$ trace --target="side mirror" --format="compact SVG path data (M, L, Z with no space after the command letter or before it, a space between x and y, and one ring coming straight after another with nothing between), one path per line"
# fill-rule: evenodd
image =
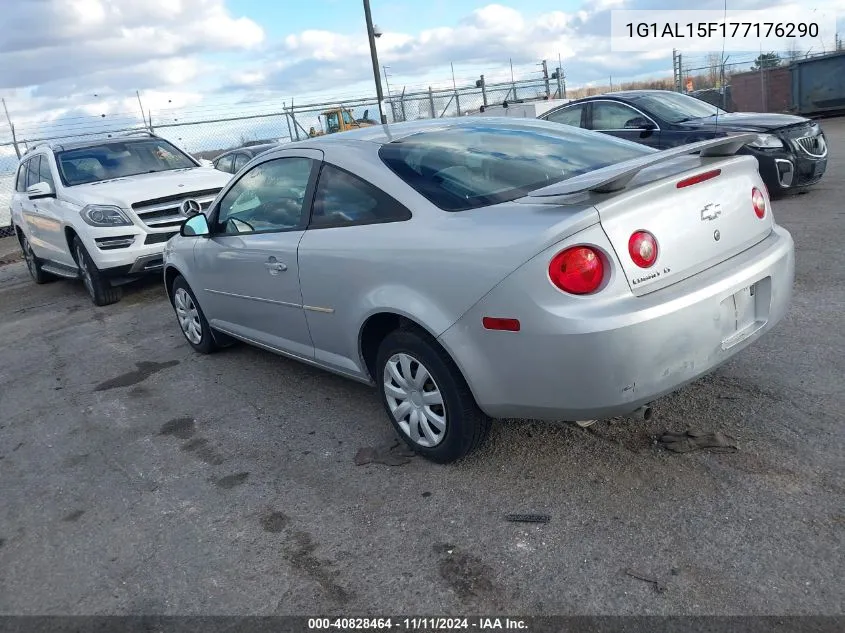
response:
M625 123L625 129L642 130L653 130L657 127L653 122L643 117L636 117L629 120Z
M183 223L180 229L180 235L183 237L208 236L210 232L207 218L205 214L201 213L193 216Z
M41 181L30 186L25 190L30 200L49 198L55 198L56 196L52 186L49 183Z

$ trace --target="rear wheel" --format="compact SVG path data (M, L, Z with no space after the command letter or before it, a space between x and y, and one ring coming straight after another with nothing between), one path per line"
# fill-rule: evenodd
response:
M211 329L204 315L194 294L184 278L180 275L174 280L171 292L172 302L181 331L193 349L201 353L206 354L213 352L218 348Z
M103 275L87 252L78 235L73 241L75 259L80 272L80 276L87 291L93 303L98 306L104 306L118 302L122 296L122 289L118 287L113 287L107 277Z
M489 433L492 421L478 407L460 371L445 351L425 333L415 330L399 329L388 334L380 346L377 358L377 374L382 402L395 429L412 450L429 460L439 463L453 462L471 453L481 445Z
M23 256L30 274L36 284L42 284L50 281L55 278L51 275L43 271L41 261L35 255L28 240L24 234L20 232L19 239Z

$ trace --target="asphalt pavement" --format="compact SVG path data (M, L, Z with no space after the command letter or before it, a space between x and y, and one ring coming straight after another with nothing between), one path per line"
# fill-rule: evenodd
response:
M793 308L778 327L717 372L656 403L654 420L618 420L583 429L569 425L511 420L497 423L484 450L453 466L438 466L416 458L397 466L354 463L358 449L389 444L395 437L373 389L241 344L209 357L195 354L182 336L158 279L133 285L118 305L93 308L80 283L61 281L36 287L19 260L0 265L0 614L470 614L843 614L845 516L844 442L845 300L845 119L822 121L832 149L828 174L810 193L774 202L774 214L797 241L797 275ZM655 442L662 430L726 433L737 441L737 452L670 453ZM514 523L505 518L512 513L547 514L548 523Z

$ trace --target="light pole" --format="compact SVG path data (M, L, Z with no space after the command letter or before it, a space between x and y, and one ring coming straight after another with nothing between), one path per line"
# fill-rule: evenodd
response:
M378 59L375 39L381 36L381 32L377 33L373 25L370 8L369 0L363 0L370 49L379 110L381 122L383 124L387 124L387 118L383 109L383 97Z

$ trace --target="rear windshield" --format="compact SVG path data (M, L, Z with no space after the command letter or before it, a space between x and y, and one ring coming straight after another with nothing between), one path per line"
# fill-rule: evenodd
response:
M604 134L549 122L493 123L480 121L476 124L422 132L383 145L378 152L382 161L404 181L438 207L448 211L461 211L509 201L523 196L534 190L604 167L656 151L651 148Z
M136 175L177 169L192 168L197 166L190 158L170 143L161 139L145 139L119 142L107 142L100 145L56 152L56 160L60 176L66 186L71 186Z

